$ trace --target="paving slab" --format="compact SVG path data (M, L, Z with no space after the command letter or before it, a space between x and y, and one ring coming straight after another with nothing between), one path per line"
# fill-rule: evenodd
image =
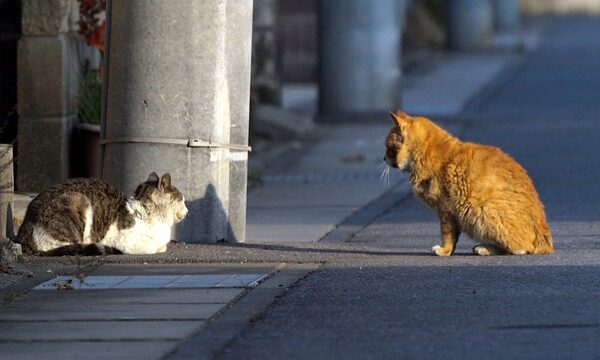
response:
M180 340L192 332L202 327L206 323L202 321L97 321L93 322L87 321L64 321L58 320L45 322L2 322L0 328L0 338L3 343L12 342L19 342L78 341L104 341L109 340L125 342L135 340Z
M384 144L385 138L392 123L387 113L383 112L372 115L362 115L360 123L345 124L334 126L324 127L321 131L326 132L323 140L306 150L306 155L302 157L289 168L292 173L296 170L302 172L309 168L320 173L344 172L369 172L378 173L377 168L383 161Z
M34 290L86 290L109 289L142 289L181 288L211 288L234 287L241 288L253 286L265 278L268 274L210 274L206 275L194 274L181 274L177 275L129 275L87 276L81 279L75 276L59 276L49 280L35 287Z
M51 355L41 357L52 359L81 358L128 358L161 359L187 337L203 328L209 319L213 318L251 289L259 285L266 276L282 268L283 264L238 265L234 264L180 265L152 264L148 265L115 264L111 265L82 267L61 265L53 267L53 272L61 275L47 281L38 289L27 292L0 307L0 350L4 356L18 354L11 358L36 359L43 353L40 349L50 351ZM57 290L57 283L62 284L70 282L74 287L69 290ZM83 283L71 274L83 274Z
M358 177L349 182L337 181L330 181L324 176L317 180L310 179L304 182L302 177L289 176L281 175L277 178L273 176L272 181L263 187L252 191L249 196L248 212L251 216L253 211L264 209L274 209L283 210L287 209L308 208L355 207L363 206L371 200L374 193L378 193L387 190L387 186L380 182L381 173L374 173L370 178L366 178L362 182ZM394 181L401 178L394 175ZM249 224L253 224L253 220L248 220Z
M137 265L127 261L120 263L105 264L92 270L87 270L87 275L138 275L142 274L147 275L191 275L195 274L206 275L215 274L219 275L247 273L256 274L267 273L271 272L281 264L274 263L239 264L231 263L205 263L201 264L157 263L143 264L143 266ZM119 255L118 258L127 258L127 255Z
M108 341L96 342L92 341L44 342L36 342L34 346L31 342L13 343L0 343L0 352L4 359L19 360L63 360L68 359L91 360L103 359L104 360L123 360L125 353L128 360L144 360L160 358L176 346L177 341L154 340L149 341Z
M33 291L29 293L23 298L19 300L18 305L23 307L32 306L41 302L48 304L61 304L73 302L80 302L87 305L130 304L185 304L228 303L238 296L242 290L237 288L222 288L214 289L145 289L142 293L138 290L103 290L69 291L53 291L52 296L48 296L47 292Z
M350 214L357 209L354 207L309 208L281 209L257 209L248 213L247 238L247 242L267 243L272 242L314 242L319 240L329 232L334 229L336 225L340 223Z
M3 309L2 321L26 321L30 322L41 321L67 321L84 320L95 321L118 320L204 320L208 319L226 305L226 303L216 304L110 304L88 304L83 301L78 301L62 304L54 303L46 305L40 304L34 308L19 306L10 306Z

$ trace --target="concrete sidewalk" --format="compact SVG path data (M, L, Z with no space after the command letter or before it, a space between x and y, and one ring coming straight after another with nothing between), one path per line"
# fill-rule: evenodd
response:
M245 295L262 305L267 304L299 277L314 269L316 265L291 265L279 264L239 265L105 265L89 271L76 267L55 269L56 273L66 274L58 277L54 276L23 295L5 298L0 309L0 352L5 359L161 359L194 334L206 337L205 331L211 319L224 312L231 303L237 303ZM265 309L247 307L241 312L234 312L230 321L234 331L222 332L217 340L225 342L235 335L237 329ZM207 346L193 358L209 357L213 347ZM265 291L270 298L268 303L262 300Z
M168 356L175 358L211 358L291 285L320 266L310 261L311 253L306 253L294 264L259 255L255 258L264 263L214 264L219 258L207 255L199 260L213 263L173 265L147 265L143 257L127 265L89 264L103 259L85 261L85 266L77 266L77 259L57 259L56 265L39 265L53 272L35 274L35 278L2 292L4 304L0 309L0 354L9 359L122 358L159 359ZM346 226L368 206L377 205L379 214L394 205L381 200L388 192L397 191L405 179L394 171L388 181L382 181L380 168L384 151L383 141L390 125L387 114L359 117L359 122L344 123L343 119L330 126L319 125L317 142L291 147L261 174L262 186L249 192L248 199L247 240L248 252L263 244L297 245L317 242L329 235L342 243L369 223L367 217L359 227ZM450 132L457 134L462 130L460 123L442 120L462 109L513 61L514 57L500 53L459 57L439 58L425 71L410 77L404 92L405 108L428 114L436 114ZM289 107L310 111L316 100L314 88L292 88L293 97L284 100ZM371 251L355 250L356 244L348 244L354 248L331 251L330 257L341 254L369 256ZM172 252L154 261L169 263L182 261ZM462 79L449 92L446 86L449 78ZM186 252L188 245L176 244L171 249ZM216 245L206 247L213 251L230 251ZM47 280L46 289L30 289ZM21 196L19 204L24 205L27 199ZM75 265L59 265L63 260ZM408 187L399 189L408 193ZM198 244L199 251L206 250Z

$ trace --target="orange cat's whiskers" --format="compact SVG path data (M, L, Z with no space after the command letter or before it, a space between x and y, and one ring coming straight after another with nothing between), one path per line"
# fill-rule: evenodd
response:
M385 160L384 162L379 165L378 170L381 174L380 177L380 181L382 181L383 182L385 174L386 166Z
M390 167L388 166L386 166L385 171L386 176L385 177L385 183L387 188L391 187L390 186Z
M383 181L385 173L385 162L384 162L378 166L378 172L380 172L380 181Z
M379 171L381 171L380 181L386 185L386 187L389 187L390 183L390 166L384 161L379 167Z

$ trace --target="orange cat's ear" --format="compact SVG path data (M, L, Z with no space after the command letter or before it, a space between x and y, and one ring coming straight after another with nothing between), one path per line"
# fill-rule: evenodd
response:
M397 126L402 130L407 126L409 116L404 112L400 111L395 112L397 113L391 112L389 112L389 117L393 120L395 125Z

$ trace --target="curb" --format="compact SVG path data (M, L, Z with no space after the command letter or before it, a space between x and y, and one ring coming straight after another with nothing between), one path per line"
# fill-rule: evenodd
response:
M316 242L329 243L342 243L349 242L355 234L359 232L401 202L407 199L411 194L410 186L407 181L401 181L385 192L372 200L364 206L352 213L331 231Z
M217 358L225 349L243 330L247 325L255 320L269 308L273 302L295 283L320 267L319 264L308 263L288 265L260 284L255 288L240 296L237 301L229 303L225 309L208 322L208 324L199 331L190 336L180 344L170 353L166 355L163 359L210 359Z

